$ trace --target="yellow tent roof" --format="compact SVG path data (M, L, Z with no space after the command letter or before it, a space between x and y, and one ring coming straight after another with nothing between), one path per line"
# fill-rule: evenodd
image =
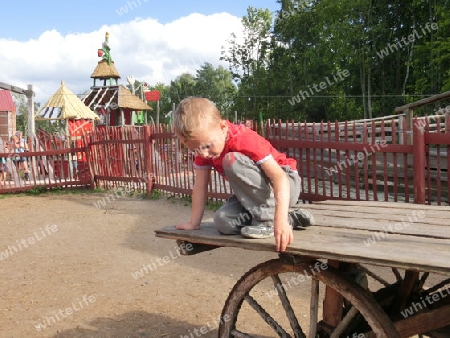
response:
M99 116L90 109L71 91L66 87L64 81L61 81L61 86L51 97L47 102L35 115L35 120L49 120L81 119L98 120Z

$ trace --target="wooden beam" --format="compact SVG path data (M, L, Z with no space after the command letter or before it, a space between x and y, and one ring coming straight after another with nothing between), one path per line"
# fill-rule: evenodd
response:
M432 96L418 101L408 104L395 108L395 113L400 113L404 111L405 110L413 109L427 104L433 103L440 100L450 97L450 91L448 91L443 93Z
M447 305L440 308L430 311L414 315L402 320L395 322L394 324L401 337L410 337L414 335L422 334L427 332L439 329L446 326L450 326L450 305Z
M333 327L333 328L338 326L342 319L343 311L343 296L331 287L327 285L325 291L325 297L323 301L323 322L329 326ZM340 262L332 260L328 260L328 265L335 268L339 268Z
M417 125L417 123L413 123L413 141L414 145L413 152L413 157L414 161L413 166L414 171L413 175L414 189L414 203L419 204L425 204L425 186L426 188L425 179L425 149L424 132L424 128Z
M22 94L26 95L28 91L22 88L11 85L1 82L0 83L0 89L4 89L15 93Z
M393 303L394 305L393 312L398 312L404 309L409 302L412 294L419 280L419 272L415 271L407 270L405 273L405 277L400 288L396 299Z

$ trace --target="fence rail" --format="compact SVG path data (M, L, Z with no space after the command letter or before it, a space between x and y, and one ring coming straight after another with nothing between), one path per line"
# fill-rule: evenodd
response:
M34 140L28 139L25 148L21 148L10 140L6 140L0 139L0 157L1 161L0 176L0 193L8 193L25 191L37 188L51 188L60 187L64 188L77 187L91 187L91 174L86 159L87 147L77 147L77 139L62 139L61 137L44 133L40 133Z
M444 205L449 203L448 197L450 185L448 170L450 166L450 123L449 114L418 119L413 120L412 131L405 127L403 116L395 116L384 119L346 122L306 123L267 121L264 135L276 148L297 160L299 173L302 178L302 200L330 199L411 202ZM171 194L191 195L195 178L192 156L170 131L170 126L155 126L135 126L98 128L88 135L83 135L82 147L73 147L73 141L51 136L41 137L30 143L30 151L25 156L30 166L30 181L25 181L16 152L0 153L0 157L6 157L7 174L5 182L0 188L0 193L28 190L37 186L48 187L99 187L107 189L125 189L149 195L154 188ZM227 181L213 170L207 196L214 199L227 199L232 193Z
M193 157L185 146L183 146L170 130L169 126L162 126L159 128L154 128L150 131L153 157L153 173L155 178L155 182L153 188L176 194L191 195L195 177L194 172ZM225 199L231 196L232 193L227 181L216 172L212 170L207 196L212 199Z
M266 136L275 147L298 161L299 173L302 178L302 199L336 199L417 202L433 204L448 204L448 195L449 187L448 168L450 163L448 143L450 139L448 114L415 119L411 132L403 126L404 119L400 116L368 121L359 121L327 123L288 123L269 121L266 127ZM419 180L418 167L427 169L423 172L427 187L420 187L426 191L426 201L422 190L416 190ZM410 136L422 134L427 136L414 140L414 147L409 140Z

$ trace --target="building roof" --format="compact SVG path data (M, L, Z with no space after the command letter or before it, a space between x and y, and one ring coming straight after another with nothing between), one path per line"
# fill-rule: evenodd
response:
M126 86L120 85L119 88L119 101L118 103L119 107L132 109L133 110L152 110L154 109L149 106L137 96L131 93L132 92L125 87Z
M100 117L91 110L71 91L66 87L63 80L60 87L50 98L35 115L35 120L45 120L52 119L50 120L81 119L98 120Z
M16 107L12 99L12 97L10 91L4 90L0 90L0 111L16 112Z
M112 86L92 87L90 91L83 97L82 101L87 106L94 110L98 108L103 108L112 107L115 105L119 108L126 109L130 109L135 111L154 110L124 86L122 84L117 86Z
M113 78L117 79L121 77L120 76L116 68L115 69L114 61L111 61L109 65L106 60L102 60L100 61L99 61L94 71L91 75L91 78L102 79L106 79Z

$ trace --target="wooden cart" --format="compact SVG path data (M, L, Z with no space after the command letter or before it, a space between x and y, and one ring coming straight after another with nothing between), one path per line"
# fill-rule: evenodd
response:
M231 291L222 311L219 338L238 337L259 337L256 329L247 329L249 312L259 320L273 332L272 337L409 337L413 336L450 337L450 260L450 207L444 207L402 203L372 202L327 201L303 205L315 215L316 225L294 233L295 240L279 258L270 260L254 267L237 282ZM245 239L239 236L226 236L218 234L212 223L204 222L198 231L178 231L172 225L155 232L158 237L177 240L187 255L221 247L230 247L275 252L274 239L260 240ZM295 292L307 286L309 297L309 315L297 316L294 308ZM281 310L276 310L277 303Z

